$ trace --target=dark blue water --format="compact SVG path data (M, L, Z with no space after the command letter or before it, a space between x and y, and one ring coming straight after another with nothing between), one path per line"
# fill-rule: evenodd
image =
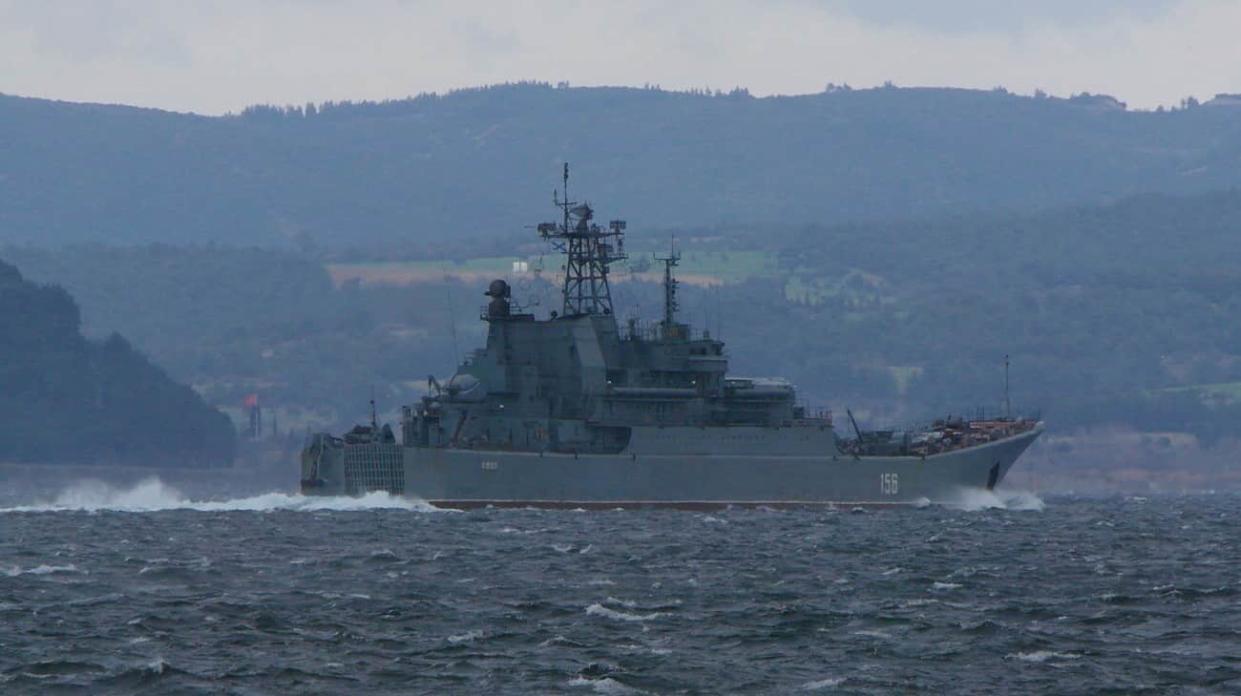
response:
M317 502L276 494L209 505L188 503L156 483L130 491L79 488L67 494L50 507L0 512L0 692L179 693L690 693L897 692L1214 693L1241 691L1241 561L1238 540L1241 498L1228 496L1085 500L1018 498L995 510L984 495L960 509L939 507L871 512L737 510L710 514L668 511L519 511L436 512L379 498Z

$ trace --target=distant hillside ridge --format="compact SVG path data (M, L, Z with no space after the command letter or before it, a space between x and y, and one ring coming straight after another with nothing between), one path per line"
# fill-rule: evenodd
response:
M381 103L311 105L295 108L254 107L237 116L209 117L133 108L0 96L0 243L214 243L332 249L371 248L434 250L448 240L514 238L524 225L547 219L562 160L573 163L570 196L596 202L601 218L621 217L647 229L756 223L825 224L923 217L970 210L1027 211L1072 204L1095 204L1138 193L1193 193L1241 186L1241 109L1223 100L1166 111L1131 111L1107 96L1027 97L1004 92L941 88L833 89L814 95L756 98L741 89L727 94L635 88L569 88L526 82Z
M205 404L191 388L175 383L116 333L101 342L88 341L80 334L80 310L70 295L60 287L39 285L25 280L16 268L0 260L0 421L5 424L6 437L0 439L0 462L107 464L141 464L173 467L229 465L235 454L236 432L228 417Z
M1151 433L1190 432L1205 447L1241 434L1241 189L1182 196L1143 194L1102 205L1072 206L1030 213L955 214L904 222L736 229L706 238L679 230L679 318L724 340L735 374L788 377L810 405L851 411L867 426L901 425L1003 405L1005 355L1011 359L1011 402L1017 410L1041 410L1053 433L1114 426ZM279 249L200 246L83 244L58 249L0 246L0 256L18 264L27 277L67 287L80 304L85 334L99 337L118 330L178 380L192 384L207 401L229 409L255 391L289 433L308 426L338 430L369 419L369 398L390 418L425 394L428 373L445 380L469 350L487 340L478 301L491 278L509 278L517 301L542 317L560 306L560 267L551 256L541 278L511 272L512 256L437 262L330 264L363 274L335 285L322 260ZM612 288L618 316L656 322L662 315L663 289L655 282L634 282L628 268L615 267ZM368 282L367 269L420 274L418 283ZM630 263L652 259L634 234Z

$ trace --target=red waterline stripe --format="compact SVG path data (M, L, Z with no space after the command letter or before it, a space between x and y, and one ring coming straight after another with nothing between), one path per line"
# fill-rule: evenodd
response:
M857 507L874 508L912 507L920 505L920 501L883 502L879 501L860 501L856 502L834 501L565 501L543 500L526 501L514 500L428 500L429 504L439 508L465 510L488 508L509 508L610 510L619 509L672 509L702 511L724 510L730 508L752 509L757 508L788 509Z

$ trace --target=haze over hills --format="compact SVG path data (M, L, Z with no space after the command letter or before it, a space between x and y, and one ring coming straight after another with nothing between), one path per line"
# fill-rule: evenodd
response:
M56 286L41 286L24 279L15 267L0 261L0 416L9 435L0 439L0 462L141 463L169 466L226 465L233 459L237 436L227 416L207 406L191 388L175 383L116 333L99 342L85 340L79 333L80 310L67 292Z
M218 407L236 409L245 394L259 393L287 432L346 426L363 417L371 389L388 412L419 397L428 373L444 377L481 338L477 312L483 286L522 257L542 268L542 246L528 225L549 218L561 160L573 162L572 196L595 203L601 219L628 218L633 264L617 270L617 306L652 317L661 295L641 265L674 234L684 252L682 314L695 325L723 332L737 374L788 376L811 406L851 407L869 425L903 423L1000 403L1002 358L1011 354L1017 404L1043 407L1054 439L1084 428L1121 428L1145 438L1134 452L1165 462L1164 440L1230 448L1241 438L1241 227L1241 109L1218 102L1164 112L1129 112L1108 97L1026 98L995 91L883 89L780 98L514 85L388 103L251 110L241 116L213 118L128 108L0 98L0 211L0 255L37 281L61 284L80 300L87 335L125 334L142 353ZM512 278L519 292L541 296L540 313L554 306L558 261L549 258L542 278Z
M696 326L721 332L737 374L788 376L812 406L851 407L872 424L904 422L1001 403L1003 355L1012 356L1014 397L1018 407L1041 407L1055 433L1113 424L1144 431L1188 431L1207 443L1241 435L1241 198L1241 191L1188 196L1144 195L1101 206L1077 206L1036 213L961 214L913 222L723 229L709 238L682 234L682 316ZM281 422L295 428L312 421L339 428L361 417L372 385L387 410L416 399L428 373L447 378L457 361L482 341L478 307L488 278L511 277L520 303L540 295L539 314L558 307L551 285L509 275L510 258L429 264L405 284L346 282L336 288L321 263L284 250L154 246L137 247L0 248L0 254L42 281L62 283L82 300L86 327L94 335L120 330L180 380L192 383L215 405L234 406L251 391L287 411ZM660 308L660 288L620 268L615 276L618 312L653 320ZM558 279L554 265L543 275L554 284Z
M712 95L629 88L571 88L519 83L375 104L331 104L295 109L254 108L239 116L207 117L117 106L89 105L0 96L0 242L52 245L90 241L110 243L214 243L352 249L363 255L427 255L461 237L495 240L546 217L562 159L575 163L571 188L605 204L600 214L622 216L645 228L752 223L795 225L922 217L966 210L1033 210L1078 203L1098 203L1144 192L1192 193L1241 185L1241 110L1226 99L1167 112L1133 112L1108 97L1037 98L959 89L837 89L807 96L754 98L742 91Z

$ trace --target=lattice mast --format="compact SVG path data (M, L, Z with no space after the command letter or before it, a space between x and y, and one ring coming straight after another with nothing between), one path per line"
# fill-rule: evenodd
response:
M675 314L679 306L676 298L678 285L673 273L673 268L679 265L681 254L675 250L675 242L673 242L668 256L662 257L656 256L656 260L664 264L664 277L663 281L664 299L664 317L662 322L665 332L669 331L675 324Z
M563 173L563 200L559 191L554 192L553 203L562 209L563 219L561 223L549 222L539 224L537 229L541 237L566 256L565 271L562 291L564 315L603 314L611 315L613 311L608 276L610 264L627 258L623 244L625 220L611 220L605 230L593 222L593 211L588 203L578 204L569 200L567 190L570 166L565 162Z

